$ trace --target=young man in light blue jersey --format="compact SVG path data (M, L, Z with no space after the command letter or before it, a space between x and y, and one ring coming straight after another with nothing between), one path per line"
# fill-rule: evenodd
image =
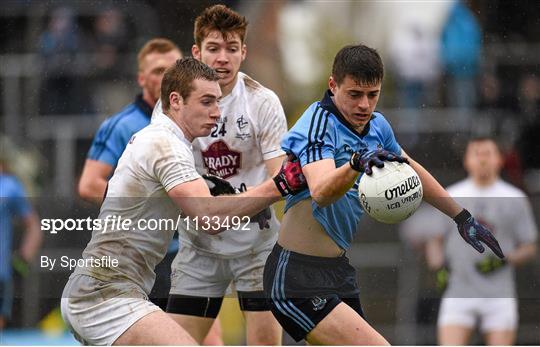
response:
M27 266L35 256L42 242L43 237L40 228L38 216L29 203L26 192L18 179L7 171L5 162L0 158L0 335L11 315L12 302L13 296L12 267L16 267L12 260L16 259L21 271L27 270ZM13 231L13 222L15 218L22 220L25 230L25 234L18 252L13 253L12 247Z
M328 90L321 101L312 103L282 141L283 149L299 158L309 189L288 198L278 240L266 263L264 277L265 294L271 303L273 313L284 328L295 340L305 339L311 344L354 345L384 345L389 343L364 320L358 295L359 291L355 271L345 255L363 212L359 202L357 189L360 173L371 174L372 165L382 167L385 161L408 162L419 175L423 185L425 200L456 221L459 232L464 239L480 252L484 251L481 240L500 257L504 256L496 240L487 229L476 222L469 212L459 206L427 171L405 153L395 139L392 128L383 115L375 110L380 94L383 77L383 65L380 56L374 49L361 45L345 46L335 57Z

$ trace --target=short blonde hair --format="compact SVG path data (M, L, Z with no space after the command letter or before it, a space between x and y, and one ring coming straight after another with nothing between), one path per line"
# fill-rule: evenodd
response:
M145 44L140 50L137 57L138 63L138 71L142 70L142 65L143 67L145 57L150 54L155 52L160 53L167 53L171 51L176 50L182 54L180 49L175 43L168 39L164 38L155 38L145 43Z

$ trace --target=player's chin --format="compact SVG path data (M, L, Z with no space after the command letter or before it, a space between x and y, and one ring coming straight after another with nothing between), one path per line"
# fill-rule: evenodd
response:
M214 125L210 126L205 126L200 130L200 134L199 137L204 137L209 136L212 131L212 130L214 127Z

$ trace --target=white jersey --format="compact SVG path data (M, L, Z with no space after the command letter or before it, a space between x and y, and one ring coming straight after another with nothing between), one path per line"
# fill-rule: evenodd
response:
M247 187L258 185L269 178L264 161L281 156L285 154L281 147L281 141L287 131L287 123L283 108L276 94L252 79L244 73L239 72L237 81L232 91L220 101L221 119L208 137L198 138L193 141L194 154L196 166L199 173L210 173L226 179L238 188L243 182ZM211 255L229 258L248 254L263 249L276 242L279 225L273 210L269 229L260 230L257 223L249 223L250 230L227 230L215 236L195 231L191 228L181 228L179 232L180 244L188 244L200 251ZM153 111L161 110L161 103Z
M117 266L105 267L78 267L74 274L85 274L104 281L130 281L141 287L146 294L150 292L155 280L154 268L164 257L175 230L174 223L163 223L157 231L151 223L158 221L176 221L181 211L168 196L167 192L179 184L201 178L196 170L191 145L176 124L165 114L161 113L152 118L151 124L134 135L127 146L109 183L106 197L100 210L99 219L103 221L110 220L103 228L95 228L91 239L83 253L84 259L107 257L117 259ZM112 223L113 218L130 221L129 230Z
M478 187L472 179L466 179L450 186L447 190L460 204L470 211L477 221L488 226L498 241L504 253L509 254L520 245L535 242L537 237L537 229L531 207L525 194L515 187L499 179L488 187ZM478 272L475 264L488 255L495 256L487 246L484 254L479 253L464 241L458 233L454 222L448 218L442 217L440 221L430 225L434 229L444 232L446 237L445 248L446 259L450 269L449 285L443 297L515 297L514 270L511 266L506 266L492 273L484 275Z

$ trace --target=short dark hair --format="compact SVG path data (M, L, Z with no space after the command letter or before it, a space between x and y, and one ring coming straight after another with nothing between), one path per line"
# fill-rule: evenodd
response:
M495 138L488 136L474 136L469 139L467 143L467 146L473 143L484 142L492 142L500 153L501 151L501 147L499 141Z
M191 57L181 59L177 60L173 66L167 69L162 80L161 89L162 110L168 110L170 106L169 96L171 92L178 92L185 101L193 90L193 81L196 79L201 79L209 81L218 81L219 77L215 71L207 65Z
M195 44L199 47L201 47L202 42L208 35L211 31L219 31L225 40L232 34L238 34L242 43L245 41L248 22L245 17L232 10L224 5L219 4L207 8L196 18L194 26L194 36Z
M336 54L332 69L332 76L338 85L344 80L346 76L350 76L357 84L374 85L383 80L384 72L384 68L381 57L376 50L361 44L349 45L344 47Z

